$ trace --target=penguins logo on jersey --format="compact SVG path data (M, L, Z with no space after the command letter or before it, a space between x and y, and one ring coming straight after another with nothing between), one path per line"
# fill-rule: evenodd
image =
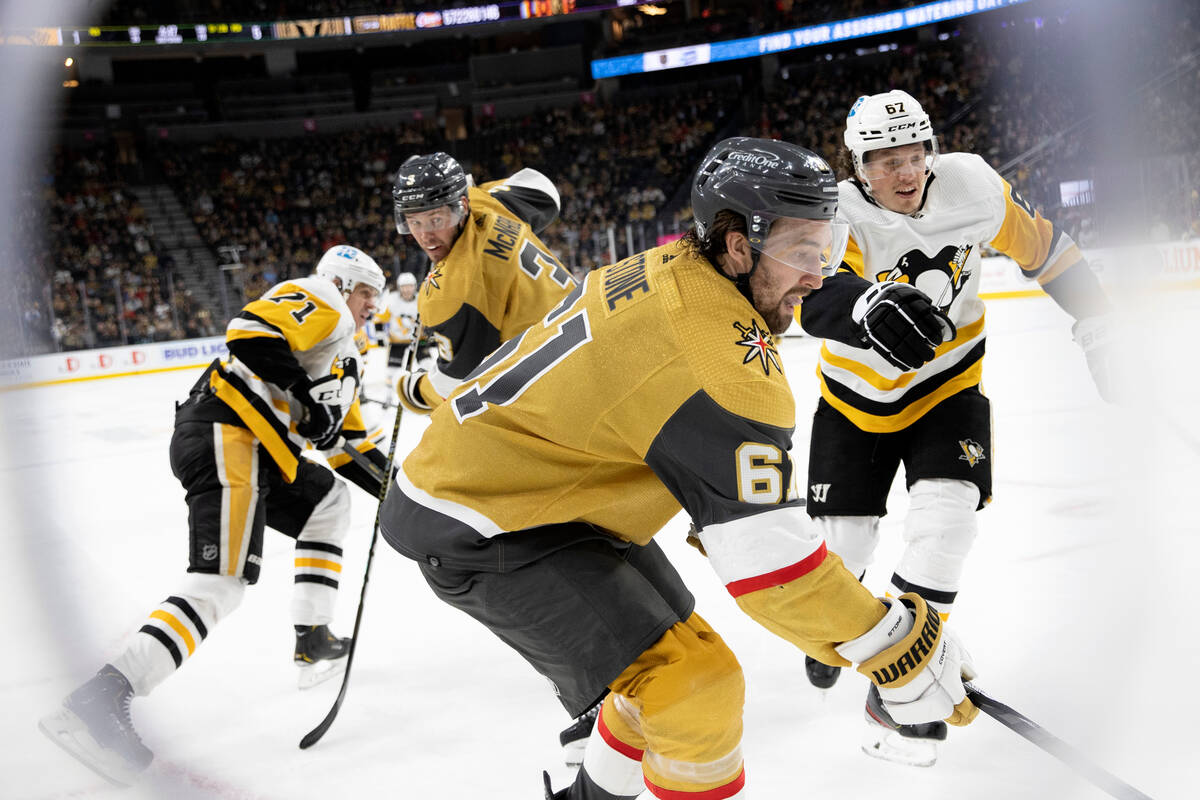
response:
M748 363L754 359L758 359L766 375L770 375L770 368L773 364L775 369L782 373L782 369L779 363L776 349L770 335L758 327L756 320L752 320L751 325L746 326L738 322L733 322L733 327L738 331L742 338L736 343L747 348L742 364Z
M892 281L907 283L921 289L941 311L946 311L961 293L972 273L965 266L974 244L948 245L931 258L919 250L912 250L905 254L891 270L876 273L876 279L881 282Z
M425 292L427 297L431 295L434 289L441 289L440 285L438 281L442 276L442 272L440 266L434 265L428 274L425 279L424 286Z
M961 460L967 461L969 466L973 468L978 462L985 460L984 447L973 440L968 439L957 442L964 453L958 457Z

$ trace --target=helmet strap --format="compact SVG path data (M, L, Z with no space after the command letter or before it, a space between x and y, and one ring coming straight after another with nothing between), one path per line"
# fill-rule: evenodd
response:
M458 199L463 209L462 219L458 222L454 238L450 245L451 250L465 229L470 219L470 207L469 198L465 195Z
M737 275L734 279L735 286L738 290L753 306L754 302L750 282L759 265L759 259L760 253L751 247L751 268L747 272Z
M751 248L751 268L746 272L731 276L719 269L717 271L732 282L740 294L753 306L754 300L750 283L751 278L757 269L759 264L759 252Z

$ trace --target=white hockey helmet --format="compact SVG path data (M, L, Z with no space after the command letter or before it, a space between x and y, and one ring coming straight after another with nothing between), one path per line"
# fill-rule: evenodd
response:
M867 152L919 142L927 142L926 172L932 170L938 155L938 147L929 118L917 100L903 90L893 90L885 93L859 96L847 115L844 143L851 153L856 176L863 182L868 181L864 169L864 157Z
M358 284L364 283L374 288L378 294L382 294L385 288L386 279L382 271L372 258L357 248L347 245L338 245L326 251L322 256L315 270L315 274L333 281L339 281L342 295L348 297Z
M405 286L417 287L417 281L414 275L409 272L404 272L399 274L396 280L396 284L397 288Z

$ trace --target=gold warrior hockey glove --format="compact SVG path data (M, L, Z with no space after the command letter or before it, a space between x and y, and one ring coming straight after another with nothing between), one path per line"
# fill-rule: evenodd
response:
M876 684L885 709L898 724L915 724L943 720L952 725L967 725L977 716L978 710L966 696L963 683L976 675L970 656L925 600L915 593L905 593L898 599L881 599L889 608L883 619L863 635L836 647L837 652L845 658L859 664L858 670Z
M414 371L401 373L397 383L397 391L400 402L405 410L417 414L430 414L432 410L431 404L427 403L421 393L420 384L423 377L427 375L426 370L420 369Z

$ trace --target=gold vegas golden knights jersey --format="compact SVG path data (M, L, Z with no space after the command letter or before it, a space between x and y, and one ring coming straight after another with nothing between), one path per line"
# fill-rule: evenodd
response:
M981 274L981 247L986 244L1014 259L1027 278L1035 279L1054 295L1053 283L1074 269L1089 270L1073 240L1040 215L979 156L962 153L942 154L930 178L921 210L910 216L889 211L875 203L856 180L840 182L839 216L850 223L850 241L839 274L853 274L870 282L897 281L911 284L924 291L958 328L956 338L939 346L934 359L916 371L901 371L859 341L848 314L855 297L837 289L840 275L832 276L795 311L805 332L825 338L820 353L818 373L823 398L865 432L893 432L906 428L944 398L980 383L985 343L985 306L978 294Z
M684 242L674 242L593 273L540 322L496 351L434 412L424 438L404 462L386 502L381 529L391 545L410 558L467 570L508 572L588 531L645 545L682 507L690 516L715 571L742 608L771 629L831 663L845 664L830 646L861 634L882 617L883 609L827 549L796 493L789 451L795 408L780 357L761 317L728 280Z
M465 227L445 259L432 265L419 291L419 316L425 326L425 336L438 344L439 357L435 368L422 380L421 394L434 407L492 350L539 320L575 286L575 281L537 237L529 226L496 197L508 189L501 181L469 188L470 215Z
M300 454L309 443L296 432L296 422L303 409L286 388L303 375L315 380L334 373L342 379L343 436L362 451L375 449L366 440L357 397L361 379L362 361L354 320L339 290L326 278L308 277L282 282L246 305L227 327L226 340L232 356L228 361L213 362L202 380L262 444L289 483L294 479ZM330 465L338 468L351 460L341 451L330 451Z

